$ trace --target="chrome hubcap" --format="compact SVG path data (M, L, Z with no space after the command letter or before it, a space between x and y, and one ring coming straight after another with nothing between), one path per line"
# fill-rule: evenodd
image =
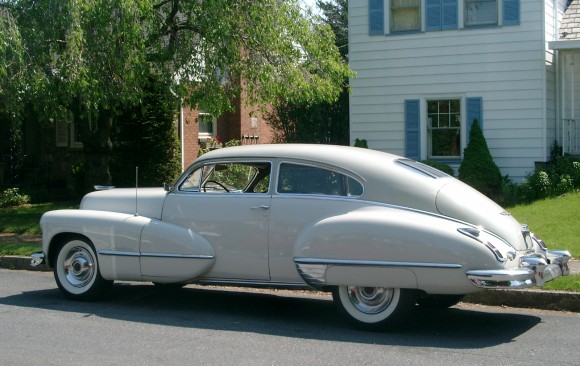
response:
M383 311L388 307L392 300L394 291L390 288L368 287L362 287L348 286L347 291L350 302L354 305L356 309L366 314L377 314Z
M66 279L73 287L82 287L87 285L92 280L95 270L94 260L91 254L85 249L81 247L75 247L69 251L63 265Z

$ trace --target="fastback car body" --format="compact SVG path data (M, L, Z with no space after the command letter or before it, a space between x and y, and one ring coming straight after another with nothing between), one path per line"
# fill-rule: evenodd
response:
M544 244L502 208L475 190L452 177L428 166L402 157L367 149L321 145L280 144L244 146L220 149L203 155L169 188L111 189L90 193L83 198L79 210L56 210L42 216L43 252L33 255L32 264L48 262L63 293L72 298L89 299L102 296L114 280L151 281L157 284L180 284L191 283L321 289L331 291L340 311L357 325L368 328L386 328L398 325L416 304L449 306L459 301L462 295L488 288L523 288L541 284L568 273L569 252L549 251Z

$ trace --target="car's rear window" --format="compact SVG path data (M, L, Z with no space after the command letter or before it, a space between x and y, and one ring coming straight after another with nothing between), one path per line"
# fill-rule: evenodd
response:
M425 164L409 159L396 159L396 163L408 169L410 169L416 172L435 179L443 177L448 177L449 175L435 168Z

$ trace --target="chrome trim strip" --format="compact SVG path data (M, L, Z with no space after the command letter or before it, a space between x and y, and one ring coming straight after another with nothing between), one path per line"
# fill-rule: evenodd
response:
M205 255L193 255L179 254L157 253L144 253L121 251L106 250L97 251L99 255L110 256L135 257L161 258L168 258L191 259L199 259L210 260L215 258L215 256Z
M403 267L426 268L460 269L463 265L450 263L438 263L416 262L398 262L384 261L362 260L352 260L330 259L306 258L294 258L294 262L297 264L316 265L331 265L354 266L367 266L390 267Z
M159 253L141 253L141 256L144 257L166 258L171 258L192 259L199 259L210 260L215 258L215 256L211 255L199 255L191 254L193 255L183 254L179 254Z
M118 251L110 250L101 250L97 252L99 255L110 256L114 256L133 257L138 257L141 255L137 252Z

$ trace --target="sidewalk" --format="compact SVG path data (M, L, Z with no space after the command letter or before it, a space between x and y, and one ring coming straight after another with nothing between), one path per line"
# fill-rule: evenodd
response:
M478 304L496 306L503 306L525 308L531 308L561 311L580 312L580 292L551 291L539 289L532 289L528 290L487 290L467 295L463 301ZM30 267L30 257L10 256L0 257L0 268L21 270L52 271L44 264L37 267ZM41 236L35 235L24 235L5 233L0 233L0 242L17 243L41 243ZM580 260L571 260L569 266L571 275L580 275Z

